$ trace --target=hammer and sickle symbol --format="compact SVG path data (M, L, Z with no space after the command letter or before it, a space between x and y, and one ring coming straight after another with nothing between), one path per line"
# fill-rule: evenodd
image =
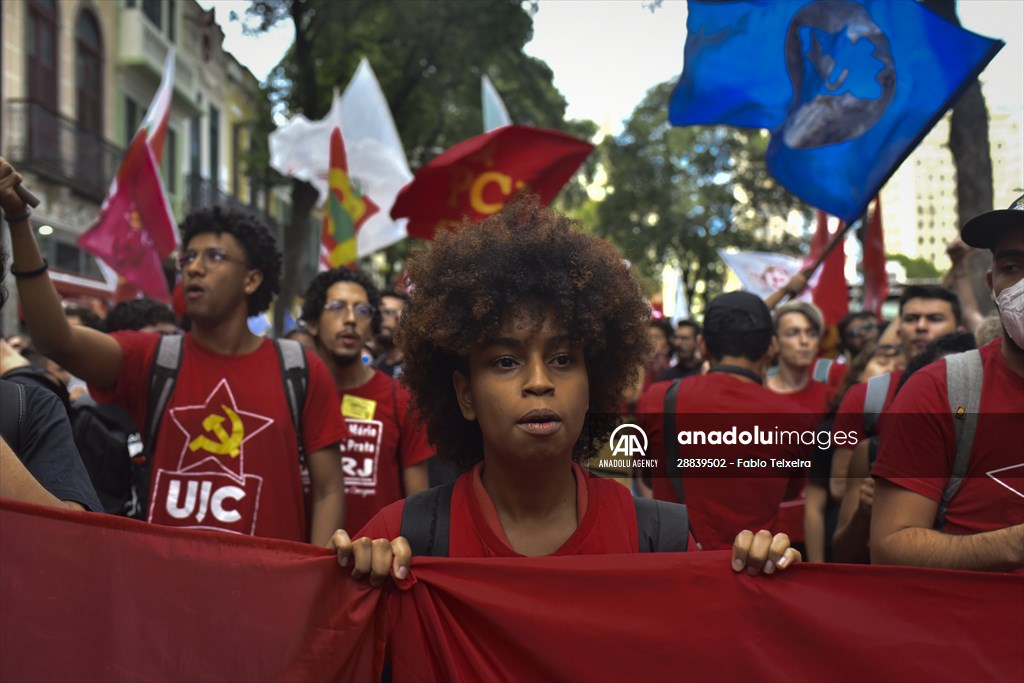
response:
M203 428L216 436L217 440L211 439L204 435L197 436L189 445L190 451L202 450L219 455L228 455L234 459L240 454L240 446L244 437L244 428L242 422L237 413L227 406L221 405L231 424L231 431L230 435L223 427L225 418L217 414L209 414L202 423Z

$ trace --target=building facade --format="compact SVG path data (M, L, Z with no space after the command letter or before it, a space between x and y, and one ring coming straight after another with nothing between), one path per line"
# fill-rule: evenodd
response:
M92 257L76 245L77 238L93 224L127 145L136 131L159 85L167 52L175 48L175 79L171 113L161 166L163 182L174 214L179 221L191 207L218 202L266 209L268 199L249 184L245 159L256 142L251 129L269 103L262 98L256 78L222 47L223 33L214 20L213 10L205 11L193 0L21 0L0 3L0 153L16 166L33 192L43 200L31 219L59 290L65 298L94 297L94 302L108 300L112 292ZM13 297L0 318L0 331L7 336L18 328L17 310ZM15 294L15 282L8 280L8 290Z

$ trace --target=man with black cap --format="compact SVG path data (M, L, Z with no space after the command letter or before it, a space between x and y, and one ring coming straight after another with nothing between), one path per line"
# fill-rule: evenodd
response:
M871 547L873 563L977 570L1024 571L1024 319L1024 195L1005 210L990 211L971 220L963 227L961 237L968 245L992 250L993 266L985 276L1002 321L1003 336L977 350L947 357L917 372L901 389L891 408L894 417L882 436L878 459L872 472L877 481L872 518Z
M700 347L702 356L711 362L710 373L652 385L637 404L637 420L649 438L648 456L662 460L653 480L655 498L688 505L692 533L704 549L731 548L735 528L776 528L780 502L799 493L809 461L808 447L798 443L779 445L781 431L810 432L813 421L796 405L762 386L773 334L773 321L768 308L760 298L748 292L731 292L715 297L706 310Z

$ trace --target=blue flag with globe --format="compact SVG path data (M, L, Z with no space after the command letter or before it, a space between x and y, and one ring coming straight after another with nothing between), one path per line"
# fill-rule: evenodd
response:
M1002 47L1003 42L976 35L941 18L914 1L852 0L710 2L689 1L683 72L669 103L669 121L674 125L720 124L768 129L772 134L767 153L768 171L784 186L807 203L851 223L858 218L896 168Z

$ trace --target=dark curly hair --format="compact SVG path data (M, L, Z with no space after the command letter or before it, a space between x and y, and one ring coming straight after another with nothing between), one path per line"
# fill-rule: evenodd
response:
M211 207L200 207L190 212L181 225L183 247L199 234L209 233L220 234L227 233L237 239L245 251L248 267L262 271L263 280L260 286L248 299L248 316L259 315L268 309L275 295L279 292L282 263L282 257L275 237L271 229L261 217L246 210L216 205Z
M335 284L339 282L351 282L362 287L366 293L368 301L375 309L371 323L371 329L374 334L379 333L381 324L380 303L380 292L368 274L360 269L337 268L319 273L310 283L303 296L304 300L301 312L301 320L306 321L318 321L322 313L326 300L327 291Z
M177 326L178 321L173 311L167 304L144 297L118 303L108 312L103 322L103 328L107 333L124 330L140 330L145 327L167 323Z
M651 347L647 330L651 311L638 282L619 253L609 243L580 231L581 224L555 211L542 207L536 197L518 197L478 226L467 222L453 231L442 231L428 248L417 251L407 266L413 289L410 303L399 322L397 341L404 354L404 369L400 379L410 387L437 453L461 468L469 468L483 458L483 439L478 423L465 420L459 408L451 376L456 369L467 375L469 351L493 337L511 317L530 312L538 328L548 313L569 331L571 340L582 348L589 377L590 413L572 453L577 463L587 459L614 428L624 389L636 380Z

